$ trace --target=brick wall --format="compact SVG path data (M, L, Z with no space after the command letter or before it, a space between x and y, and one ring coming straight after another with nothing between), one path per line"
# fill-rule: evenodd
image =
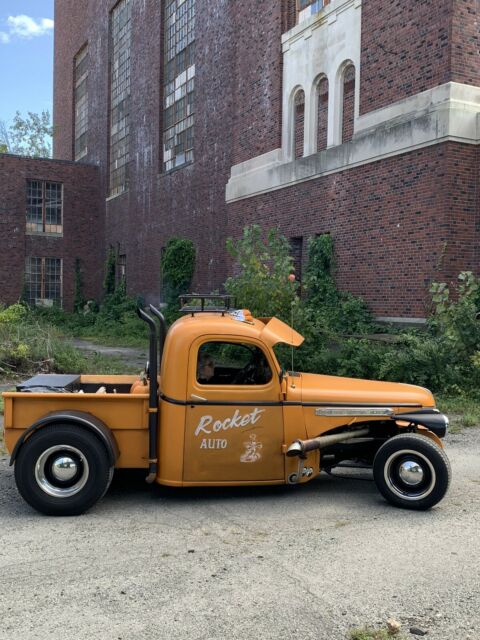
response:
M0 302L12 304L22 296L25 261L26 256L63 258L64 293L64 307L71 310L73 306L76 258L80 258L84 279L84 293L86 297L98 299L101 294L103 274L103 223L98 204L98 170L94 167L66 162L25 158L0 154L0 271L2 282ZM26 235L26 184L28 179L61 182L64 186L63 217L63 236Z
M228 264L225 249L227 218L225 188L232 164L278 147L281 133L281 34L290 5L262 0L253 6L249 3L232 3L227 0L196 0L195 159L193 164L166 174L162 173L161 155L162 137L162 14L158 0L132 4L131 96L132 118L130 132L130 188L127 193L105 202L106 243L127 256L127 288L132 293L145 295L148 300L158 301L160 286L160 251L172 234L192 238L197 245L197 265L194 289L218 288L227 276ZM90 57L89 82L90 115L87 162L100 165L102 194L107 195L108 127L108 13L114 4L111 0L80 2L56 0L56 74L55 117L59 125L54 147L55 157L70 159L72 152L72 80L73 58L83 44L88 41Z
M337 243L339 284L365 296L380 315L424 315L426 281L432 279L439 259L448 274L464 263L477 264L463 249L456 256L450 249L465 230L473 231L461 216L471 217L473 174L464 175L477 162L474 148L446 145L369 165L226 206L225 189L231 166L281 146L282 53L281 34L295 23L295 1L242 3L225 0L196 0L195 163L166 174L162 173L162 17L159 0L146 0L132 4L132 116L130 134L130 188L127 193L107 201L109 76L108 70L109 12L117 0L56 0L55 155L62 159L72 159L73 57L87 41L90 55L89 83L90 119L87 162L100 166L101 217L105 218L105 241L97 247L104 256L110 244L127 259L127 290L155 303L160 295L160 251L173 234L191 238L197 246L197 268L193 289L209 290L220 287L231 266L224 250L227 233L238 233L247 222L261 222L266 226L279 225L288 238L331 230ZM472 0L391 0L364 0L362 5L361 114L452 79L476 83L476 6ZM458 206L445 195L446 184L456 184L468 183L468 212L459 212L459 227L447 221L448 206ZM428 235L432 233L434 249L418 260L415 243L425 252ZM319 145L325 145L323 120L328 110L321 100ZM457 152L468 163L460 170L454 159ZM405 274L398 274L398 262L405 266Z
M451 77L452 81L473 85L480 86L480 66L479 62L480 52L480 4L478 0L453 0L452 39Z
M87 24L92 14L88 6L94 4L89 0L63 0L55 2L55 16L56 26L54 34L54 46L55 50L54 63L54 97L53 120L55 124L54 143L54 157L66 160L73 160L73 142L72 138L73 120L73 95L74 57L87 42L88 38ZM90 69L94 65L96 52L90 48ZM95 113L94 105L90 105L90 112L91 116ZM65 37L64 31L68 24L68 41ZM94 99L93 93L90 97Z
M450 64L451 38L450 33L452 0L364 0L362 7L361 92L360 113L365 113L449 81L450 77ZM462 42L462 36L460 32L456 38L458 46ZM463 54L458 52L459 59L463 58ZM474 26L470 25L469 30L473 32Z
M428 303L428 287L431 281L456 278L460 270L471 269L478 272L476 216L479 208L475 193L478 169L478 153L475 147L447 143L367 165L239 202L230 204L229 220L231 235L239 235L244 225L258 223L267 228L277 227L288 237L298 237L301 228L305 237L328 232L332 234L335 246L338 286L366 298L375 314L383 316L425 317Z
M235 115L233 135L233 164L239 163L267 152L279 147L281 143L282 61L281 45L282 23L282 3L269 0L259 0L255 3L245 2L235 4L235 75L236 79L235 96ZM291 7L289 15L291 21Z
M296 25L297 15L297 0L282 0L282 32L286 32L292 28Z

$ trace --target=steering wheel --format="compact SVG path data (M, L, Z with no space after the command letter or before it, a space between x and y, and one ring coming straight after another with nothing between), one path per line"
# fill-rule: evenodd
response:
M258 371L256 365L252 360L236 373L233 379L233 384L257 384L257 375Z

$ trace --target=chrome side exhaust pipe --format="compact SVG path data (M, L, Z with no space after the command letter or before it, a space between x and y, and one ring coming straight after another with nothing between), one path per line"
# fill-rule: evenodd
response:
M335 434L320 436L316 438L305 440L296 440L290 445L286 453L287 457L293 457L297 456L301 457L305 457L305 454L311 451L347 441L356 438L368 436L370 432L370 428L364 428L359 430Z

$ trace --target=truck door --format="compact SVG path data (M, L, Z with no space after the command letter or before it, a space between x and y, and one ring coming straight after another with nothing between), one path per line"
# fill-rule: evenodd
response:
M278 373L270 355L260 343L223 336L217 339L205 336L193 343L190 350L187 383L187 397L184 458L184 482L199 484L205 483L280 482L284 480L283 429L283 418Z

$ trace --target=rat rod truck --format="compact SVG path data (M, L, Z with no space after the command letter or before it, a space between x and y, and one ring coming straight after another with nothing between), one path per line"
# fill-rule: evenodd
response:
M283 371L272 348L280 342L298 348L304 338L277 318L254 319L247 311L230 311L230 299L222 296L203 298L198 308L187 295L183 300L185 314L167 330L161 311L150 305L151 314L139 309L138 314L150 326L150 359L144 376L78 376L38 375L17 387L17 391L4 393L4 435L19 492L37 511L52 515L77 515L91 507L107 492L115 468L147 468L147 481L175 487L249 485L302 484L342 464L368 466L381 493L393 505L413 509L429 509L443 498L450 482L450 467L441 442L449 422L436 408L431 392L418 386Z

